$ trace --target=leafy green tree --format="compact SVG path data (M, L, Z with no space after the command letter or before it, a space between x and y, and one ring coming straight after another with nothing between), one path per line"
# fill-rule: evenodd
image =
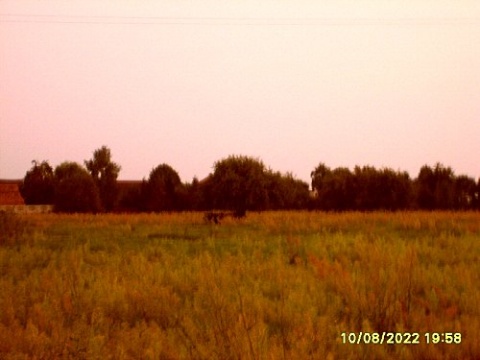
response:
M323 193L324 199L327 205L327 209L331 209L341 211L350 210L354 208L355 202L355 189L354 176L348 168L340 167L333 170L327 179L325 191Z
M426 165L421 168L415 183L417 202L418 206L423 209L450 209L454 208L455 200L455 176L452 169L449 167L444 167L442 164L438 163L432 168Z
M353 173L355 186L355 209L360 210L374 210L381 207L382 199L382 183L379 172L374 167L368 166L360 167L356 166Z
M52 168L47 161L43 161L40 163L34 160L32 162L33 166L26 174L23 182L20 187L20 191L26 204L52 204L54 200L54 174Z
M184 200L183 202L186 209L191 210L201 210L205 209L202 189L203 189L202 185L196 177L194 177L191 183L185 183L184 188L183 194Z
M268 199L267 190L267 183L265 166L261 160L246 156L238 156L232 155L219 161L214 164L214 171L211 180L211 190L213 198L213 206L222 209L229 209L235 211L237 216L244 216L247 210L262 210L266 208Z
M109 148L103 145L101 148L94 151L92 160L85 161L85 165L99 190L100 197L103 210L108 211L114 210L118 200L119 191L118 191L117 180L121 167L111 160L111 152Z
M139 212L143 210L142 186L142 182L136 181L131 181L127 182L125 181L118 184L119 198L118 204L116 207L116 209L122 212Z
M369 166L360 167L356 166L354 170L355 192L355 209L360 210L395 210L408 208L411 189L411 183L408 173L404 172L396 172L390 169L386 168L378 170L376 168Z
M387 198L386 202L389 205L384 209L394 210L407 209L411 207L413 202L412 199L412 181L408 173L404 171L403 172L399 171L395 172L389 169L383 170L385 179L384 183L387 184L387 189L384 190L384 194L387 194Z
M454 185L455 196L454 197L454 205L455 209L464 210L471 209L475 208L475 204L477 193L477 185L474 179L469 177L465 175L460 175L455 178Z
M181 210L182 206L182 200L183 186L177 172L170 166L166 164L160 164L150 172L148 181L143 184L143 193L146 211L170 211Z
M196 183L192 183L191 193L197 201L197 210L210 210L215 208L215 201L216 195L215 197L213 178L213 174L209 174L207 177L201 180Z
M355 205L355 189L354 176L348 168L341 167L331 170L323 164L321 164L311 173L312 181L312 187L317 194L316 203L317 208L324 210L330 210L341 211L353 209Z
M100 208L100 201L97 187L87 170L77 163L73 162L65 162L56 167L54 174L55 178L54 185L55 189L54 204L55 211L60 212L67 212L71 213L78 212L97 212Z
M322 163L311 173L312 181L312 187L316 193L316 204L318 208L325 210L334 210L338 211L349 210L360 210L364 211L381 210L395 210L408 208L410 205L411 191L411 181L407 172L396 172L387 168L378 170L371 166L355 167L353 173L347 168L342 167L331 170Z
M318 193L321 189L324 184L324 183L327 178L331 173L331 169L327 167L324 163L320 163L311 173L312 184L312 189Z
M436 208L441 209L450 209L454 208L455 199L455 175L453 171L450 167L445 167L438 163L435 167L434 172L436 179L435 196L435 200Z
M301 180L297 179L290 173L282 174L279 172L274 172L269 170L266 174L267 180L268 208L276 210L279 209L304 209L309 207L310 197L309 187L308 184Z
M425 164L420 170L416 180L415 185L417 204L421 209L426 209L430 210L434 209L435 205L435 188L436 182L434 173L432 168Z

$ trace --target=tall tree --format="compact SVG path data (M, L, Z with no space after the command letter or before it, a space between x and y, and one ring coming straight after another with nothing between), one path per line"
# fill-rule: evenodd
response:
M326 190L327 190L324 194L330 209L343 211L353 209L355 205L355 183L353 174L348 168L342 167L338 167L332 171L329 178L328 178Z
M56 167L54 174L55 178L55 186L54 209L59 212L97 212L100 208L100 202L98 190L92 178L86 169L74 162L65 162Z
M86 167L90 173L99 191L102 207L106 211L113 211L116 205L118 198L118 193L117 180L121 167L112 161L111 152L109 148L103 145L101 148L94 151L92 159L84 162Z
M364 211L381 210L392 210L405 209L410 205L411 187L411 182L408 173L404 172L396 172L390 169L386 168L378 170L372 166L355 167L353 173L347 168L342 167L331 170L321 163L311 172L312 182L312 187L316 194L316 204L318 208L326 210L360 210Z
M455 178L454 187L454 205L455 209L466 210L475 208L476 204L475 204L477 193L477 185L474 179L469 177L465 175L460 175Z
M115 209L123 212L139 212L143 210L142 185L141 181L125 181L118 184L118 203Z
M312 180L311 184L312 186L312 190L318 193L321 189L326 179L331 173L331 169L327 167L324 163L320 163L311 173L311 178Z
M177 172L170 166L166 164L160 164L150 172L148 181L143 183L143 194L146 210L153 211L168 211L181 210L182 206L182 198L183 192L181 180Z
M186 183L184 186L184 199L185 197L184 203L185 207L190 210L200 210L204 208L202 192L202 187L197 177L194 177L191 183Z
M330 210L341 211L354 209L355 203L355 187L354 176L348 168L341 167L331 170L323 164L321 164L311 173L312 181L312 187L316 194L316 207L323 210Z
M416 180L417 202L420 208L427 209L450 209L454 208L455 200L455 176L453 170L449 167L444 167L442 164L438 163L432 168L426 165L422 167Z
M434 173L432 168L427 165L423 165L420 170L416 180L415 181L416 201L418 206L422 209L426 209L430 210L434 209L435 205L435 185L436 183Z
M26 174L23 182L20 187L20 191L26 204L52 204L54 200L54 175L52 167L49 165L48 161L43 161L40 163L34 160L32 162L33 166Z
M386 168L378 170L376 168L369 166L360 167L356 166L354 170L355 184L355 209L360 210L393 210L404 209L409 206L409 202L411 183L408 173L404 172L395 172L394 170Z
M301 180L297 179L290 173L283 174L269 170L266 172L267 182L268 208L271 209L305 209L309 207L310 203L310 195L308 183Z
M408 173L404 171L395 171L388 169L383 169L383 175L386 179L385 181L388 185L389 192L385 189L384 193L389 194L387 202L389 204L385 209L393 210L406 209L410 208L413 202L412 199L412 181Z
M262 161L253 157L232 155L219 161L214 164L214 170L210 183L215 207L223 209L230 209L235 211L238 216L244 216L247 210L261 210L265 209L267 202L267 195L265 167Z

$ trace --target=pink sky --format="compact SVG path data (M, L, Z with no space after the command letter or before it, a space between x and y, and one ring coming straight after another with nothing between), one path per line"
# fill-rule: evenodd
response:
M233 153L260 157L273 170L288 171L308 182L310 172L322 161L329 167L365 165L405 170L415 177L422 165L440 162L453 168L456 173L479 178L480 172L480 6L478 1L386 1L382 0L318 1L182 1L0 0L0 178L23 178L33 159L48 160L53 167L66 160L82 163L99 147L106 145L112 150L113 160L122 166L120 179L143 179L158 164L167 163L177 170L183 181L206 177L215 162Z

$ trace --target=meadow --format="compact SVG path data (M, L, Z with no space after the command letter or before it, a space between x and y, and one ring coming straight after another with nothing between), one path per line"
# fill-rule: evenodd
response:
M0 359L392 359L480 359L480 212L325 213L319 212L279 212L249 213L244 220L225 218L219 226L205 222L202 213L73 215L51 214L0 215ZM365 337L356 345L360 333L418 333L418 343L404 345L405 337L393 344L375 344L380 338ZM462 334L442 337L444 343L434 333Z

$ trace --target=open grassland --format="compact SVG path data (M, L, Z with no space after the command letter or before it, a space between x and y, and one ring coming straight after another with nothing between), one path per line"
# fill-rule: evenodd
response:
M310 212L273 212L259 214L251 213L243 220L225 219L220 226L206 223L201 213L125 215L2 215L0 220L0 359L480 359L480 213L355 213L333 214ZM368 332L383 331L420 333L418 345L343 344L341 332ZM425 332L461 332L461 344L426 344Z

